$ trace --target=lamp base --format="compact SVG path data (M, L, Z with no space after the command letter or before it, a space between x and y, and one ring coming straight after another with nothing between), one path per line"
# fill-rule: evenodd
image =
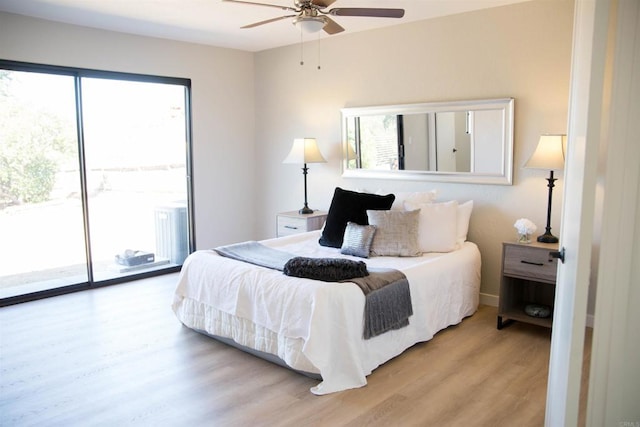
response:
M559 239L551 234L550 232L546 232L546 233L537 237L537 241L543 243L558 243Z
M314 211L307 206L305 205L303 208L298 211L300 215L301 214L312 214Z

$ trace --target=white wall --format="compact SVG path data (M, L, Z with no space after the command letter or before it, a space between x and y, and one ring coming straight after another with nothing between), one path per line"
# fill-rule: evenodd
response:
M0 12L0 59L105 70L188 78L192 80L193 140L196 240L198 249L253 238L253 219L255 214L253 173L254 167L254 74L253 54L241 51L130 35L57 23Z
M483 258L481 293L486 295L498 295L502 241L515 239L513 224L520 216L531 219L544 231L547 201L546 172L521 168L535 148L540 133L566 132L573 16L573 2L566 0L540 0L358 33L335 36L320 40L321 70L317 70L318 45L315 40L304 44L305 66L300 65L300 46L290 46L257 53L255 58L256 94L256 184L258 192L257 238L273 237L276 212L300 208L303 200L302 176L299 167L282 164L294 137L315 136L328 163L309 165L309 207L328 209L335 185L353 189L396 191L439 189L441 199L475 200L475 207L471 222L470 239L479 245ZM504 97L515 97L515 131L514 186L453 184L347 179L341 178L340 108L361 106ZM554 192L553 229L558 236L563 180L561 173Z

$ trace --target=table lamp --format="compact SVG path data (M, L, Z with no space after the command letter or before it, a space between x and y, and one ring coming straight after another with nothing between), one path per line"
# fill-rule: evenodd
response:
M310 214L314 211L308 207L307 198L307 183L308 163L325 163L326 161L323 157L319 149L315 138L295 138L291 150L288 155L282 162L286 164L302 164L304 165L302 169L304 178L304 207L298 211L301 214Z
M537 237L537 242L550 243L558 243L558 238L552 235L550 223L551 219L552 195L552 191L556 178L554 178L554 170L563 170L565 159L565 153L566 135L541 135L537 146L534 152L525 165L525 168L546 169L550 170L550 174L548 179L548 196L547 219L545 233Z

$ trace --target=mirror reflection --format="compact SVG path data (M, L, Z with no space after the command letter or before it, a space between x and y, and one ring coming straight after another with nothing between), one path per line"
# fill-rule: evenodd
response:
M416 104L379 107L349 108L342 110L345 147L344 175L354 177L385 177L430 180L511 184L513 130L513 99Z

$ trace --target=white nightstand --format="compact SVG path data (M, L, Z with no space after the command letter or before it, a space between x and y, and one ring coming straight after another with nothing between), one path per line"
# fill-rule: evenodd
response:
M327 217L327 211L315 211L310 214L301 214L296 211L291 211L289 212L282 212L277 214L276 225L276 235L279 237L321 229Z

